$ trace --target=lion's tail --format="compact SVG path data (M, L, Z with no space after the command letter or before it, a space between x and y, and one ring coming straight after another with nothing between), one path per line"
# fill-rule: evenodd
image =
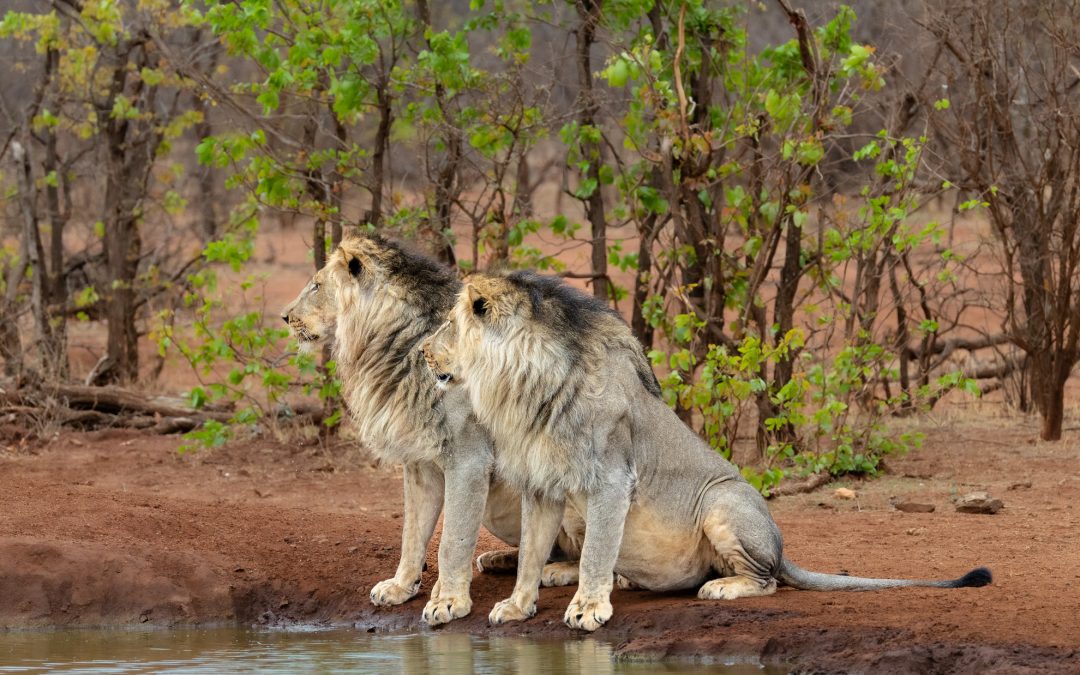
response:
M788 586L802 590L827 591L860 591L904 587L928 587L947 588L980 587L992 583L992 572L986 567L976 568L959 578L951 580L915 580L854 577L840 574L830 574L814 572L800 568L784 557L777 575L778 580Z

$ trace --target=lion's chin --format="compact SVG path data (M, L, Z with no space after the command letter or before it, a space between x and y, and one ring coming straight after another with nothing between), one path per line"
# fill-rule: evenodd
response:
M313 354L319 351L319 347L321 341L318 336L298 336L298 351L303 354Z

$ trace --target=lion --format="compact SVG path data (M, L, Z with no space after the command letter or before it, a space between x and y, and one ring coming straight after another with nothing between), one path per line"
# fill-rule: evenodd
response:
M446 383L437 390L429 385L431 376L417 345L441 324L454 303L461 283L449 269L390 240L375 235L348 237L281 315L304 350L310 350L331 339L346 405L362 442L382 461L404 464L404 507L401 557L394 576L375 585L369 596L376 606L399 605L418 594L427 548L441 510L445 515L440 547L438 577L422 616L429 625L439 625L470 613L471 560L481 524L506 543L517 546L521 499L502 482L492 480L493 451L490 436L477 422L463 389ZM481 569L514 567L516 555L497 551L478 560Z
M579 555L578 588L563 618L569 627L593 632L612 616L613 571L620 586L665 591L698 587L699 599L731 599L772 594L779 583L802 590L864 590L911 586L950 588L984 586L992 581L990 570L979 567L958 579L942 581L861 578L805 571L783 556L782 536L761 494L744 479L737 468L703 442L662 400L658 383L638 342L620 316L596 300L554 278L522 271L504 275L474 275L461 291L448 319L421 347L437 379L453 378L467 391L474 411L495 440L495 473L524 495L516 586L509 598L497 604L488 618L494 624L525 619L535 614L539 582L550 576L542 565L556 535Z

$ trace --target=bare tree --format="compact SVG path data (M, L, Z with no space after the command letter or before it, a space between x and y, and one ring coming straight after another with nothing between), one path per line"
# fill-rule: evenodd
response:
M1080 171L1080 3L1073 0L1009 0L988 11L982 3L968 1L930 9L925 25L945 50L938 71L949 100L948 109L931 116L953 162L957 186L985 202L1003 267L1005 332L1027 356L1032 398L1042 418L1041 437L1045 440L1061 439L1066 382L1080 354Z

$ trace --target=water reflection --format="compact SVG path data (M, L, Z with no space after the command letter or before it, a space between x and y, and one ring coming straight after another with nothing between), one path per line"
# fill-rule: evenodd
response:
M486 638L448 632L402 635L375 635L344 630L293 631L256 631L233 629L158 631L67 631L0 633L0 673L230 673L334 673L426 675L430 673L472 673L497 675L524 675L684 673L722 673L736 675L784 672L776 668L764 669L755 664L627 663L613 662L611 645L589 638L560 641L536 641L517 638Z

